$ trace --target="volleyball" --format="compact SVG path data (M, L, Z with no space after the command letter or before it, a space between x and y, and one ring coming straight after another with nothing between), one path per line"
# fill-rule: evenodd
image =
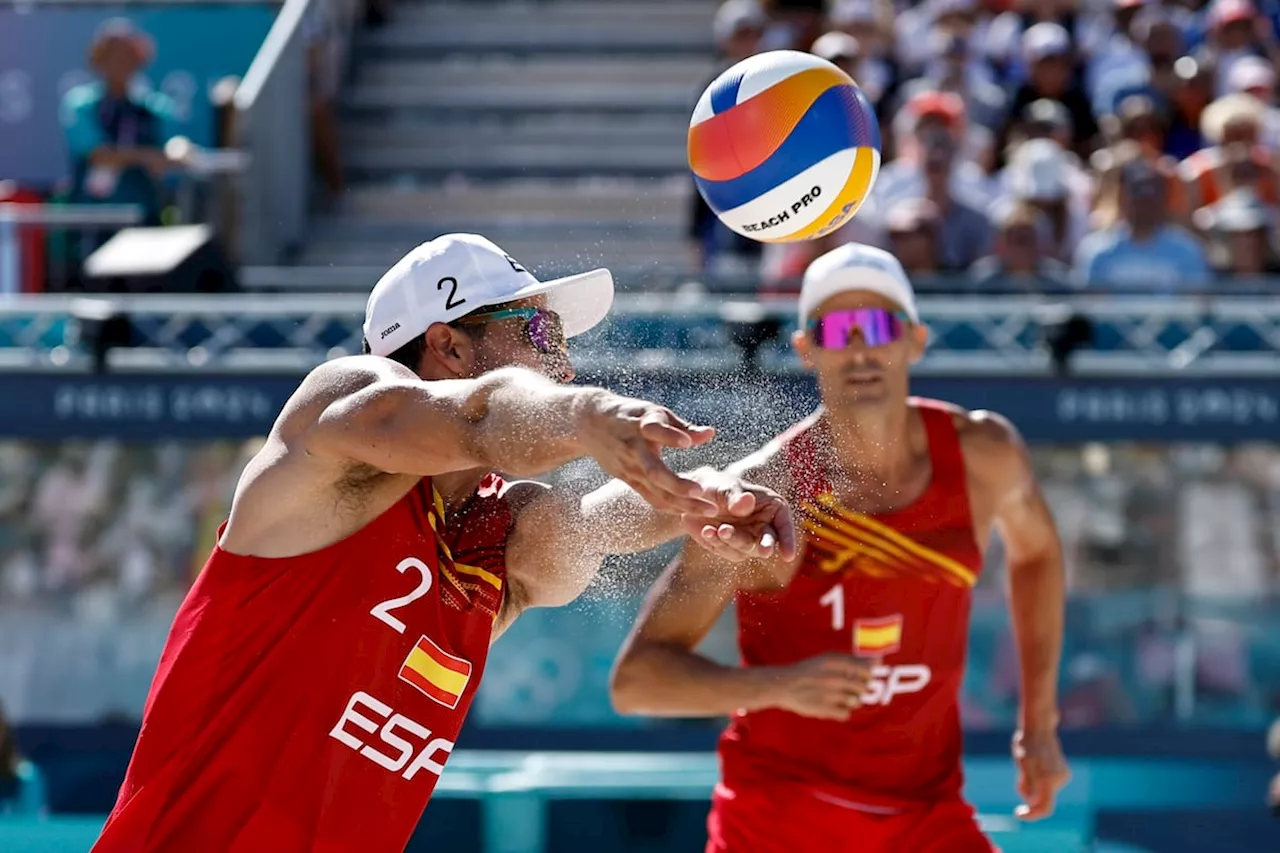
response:
M878 122L868 98L845 72L825 59L799 51L781 50L761 53L736 64L717 77L700 96L691 119L688 140L688 160L699 192L720 220L736 233L761 242L790 242L814 239L835 231L855 214L873 187L880 166L881 144Z

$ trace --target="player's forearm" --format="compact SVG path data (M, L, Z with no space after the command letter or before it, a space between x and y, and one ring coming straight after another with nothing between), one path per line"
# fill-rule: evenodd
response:
M592 387L564 386L523 370L503 370L489 374L477 381L481 386L469 402L467 416L473 427L469 435L473 454L488 468L518 476L529 476L545 473L586 454L581 439L584 423L606 391Z
M1020 662L1022 691L1019 724L1021 729L1054 728L1058 721L1057 690L1058 673L1063 641L1065 579L1061 558L1053 556L1009 566L1011 609Z
M779 680L778 671L767 667L738 667L724 666L687 649L647 643L632 646L616 665L611 681L611 696L614 707L621 714L666 717L701 717L726 716L740 710L752 711L775 706L774 698Z
M428 476L472 468L485 468L519 476L538 475L583 455L579 430L594 401L606 393L598 389L562 386L528 370L512 368L490 372L476 379L426 382L397 379L374 383L342 398L322 415L318 424L319 448L368 464L382 471Z

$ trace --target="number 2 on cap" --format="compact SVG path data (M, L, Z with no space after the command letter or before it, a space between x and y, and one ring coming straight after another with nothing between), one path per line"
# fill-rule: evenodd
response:
M449 295L446 300L446 310L451 310L456 307L462 305L466 302L465 298L459 298L455 300L458 283L455 277L444 277L437 282L437 290L443 290L447 281L450 285Z

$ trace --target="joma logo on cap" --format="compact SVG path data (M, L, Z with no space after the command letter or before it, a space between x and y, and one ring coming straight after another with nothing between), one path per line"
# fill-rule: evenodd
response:
M527 270L511 256L503 254L504 256L515 272L527 273Z
M389 327L383 330L381 334L381 339L385 340L385 338L394 332L400 329L400 325L397 321Z

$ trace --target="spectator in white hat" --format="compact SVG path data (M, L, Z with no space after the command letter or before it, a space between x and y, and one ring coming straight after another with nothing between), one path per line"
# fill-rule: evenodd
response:
M1276 250L1276 210L1263 203L1252 189L1246 187L1229 193L1215 204L1201 209L1195 215L1196 225L1209 240L1211 262L1215 270L1229 276L1252 277L1275 274L1280 271Z
M1025 142L1014 151L1009 164L1000 174L1000 182L1006 194L1005 201L1025 204L1037 210L1048 222L1048 234L1045 243L1045 255L1068 262L1088 228L1088 214L1094 189L1091 176L1080 167L1075 157L1051 139L1032 139Z
M834 31L842 32L856 39L860 48L859 75L854 78L876 107L883 123L889 118L881 112L884 99L896 89L899 81L899 72L893 55L892 16L884 13L884 7L875 0L838 0L828 14L829 23Z
M1074 131L1074 147L1083 155L1087 154L1098 133L1097 123L1090 102L1078 77L1075 54L1068 31L1057 23L1039 23L1029 28L1022 37L1022 53L1028 69L1028 77L1014 95L1011 110L1015 115L1033 101L1045 98L1061 102L1071 115Z
M740 275L760 259L762 244L736 234L723 225L696 190L690 193L686 234L690 273L697 276L706 273L731 277ZM758 0L725 0L717 10L712 25L713 37L722 59L711 78L704 82L703 88L730 66L757 53L769 19Z
M1280 44L1270 20L1252 0L1215 0L1209 5L1206 19L1207 30L1206 41L1201 53L1212 56L1219 70L1217 95L1222 95L1230 91L1228 84L1232 68L1239 61L1250 56L1267 58L1274 64L1280 59Z
M1228 73L1227 86L1228 93L1245 93L1257 98L1265 107L1260 123L1260 142L1272 151L1280 150L1280 111L1277 107L1277 75L1275 65L1267 59L1255 56L1246 56L1234 63Z
M1186 209L1193 210L1214 203L1230 189L1230 178L1225 149L1236 144L1246 145L1257 168L1255 188L1260 198L1269 204L1276 204L1280 199L1280 186L1277 182L1275 156L1263 142L1263 121L1268 107L1253 95L1241 92L1223 96L1207 106L1201 116L1201 134L1207 146L1184 160L1178 167Z

